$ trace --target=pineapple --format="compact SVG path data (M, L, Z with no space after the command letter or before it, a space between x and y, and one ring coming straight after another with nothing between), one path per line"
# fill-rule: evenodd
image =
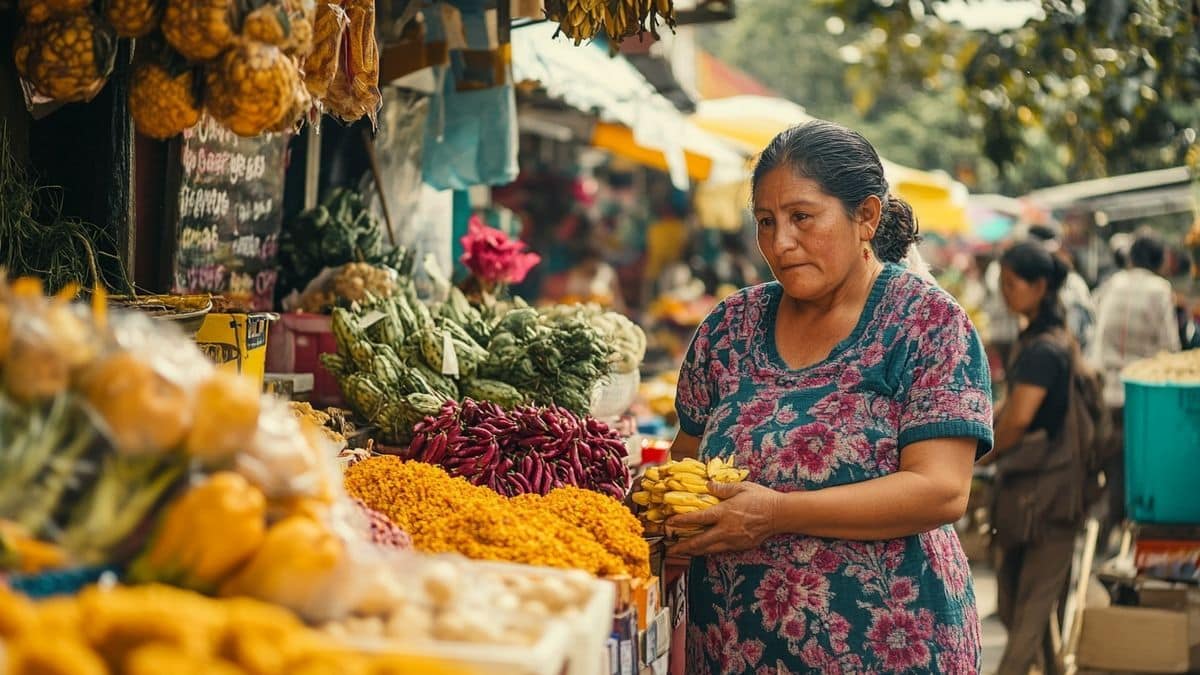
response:
M255 136L276 126L295 103L295 88L299 82L299 75L295 63L275 46L243 39L208 68L206 77L207 89L205 107L215 119L237 134L244 136Z
M156 0L108 0L104 10L104 16L115 30L118 36L131 38L142 37L151 32L158 24L160 13L161 3Z
M81 13L91 5L91 0L19 0L18 6L28 23L42 23L56 17L63 17Z
M288 15L283 8L273 4L266 4L247 15L243 23L242 37L282 48L290 38L290 23Z
M14 60L17 72L22 78L29 79L31 75L31 70L29 66L30 57L40 39L41 25L25 22L15 37L13 48Z
M293 92L291 105L280 120L268 130L275 132L295 132L303 122L305 116L312 107L312 99L307 90L303 85L299 72L297 67L295 79L292 86Z
M26 66L32 82L39 92L58 101L71 102L90 100L103 86L112 68L115 56L116 36L94 13L87 12L69 17L49 20L41 27L37 43L28 58Z
M236 35L234 24L236 14L233 0L168 0L161 25L163 35L171 46L186 58L193 61L207 61L215 58L234 42Z
M133 77L129 97L130 110L137 130L143 135L157 139L170 138L195 125L199 120L201 112L194 91L194 77L191 68L175 75L161 64L148 62L139 65Z

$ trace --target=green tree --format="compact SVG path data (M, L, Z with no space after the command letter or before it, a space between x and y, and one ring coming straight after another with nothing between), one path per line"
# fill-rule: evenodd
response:
M941 169L966 180L974 190L1003 189L995 166L984 158L980 150L981 137L958 99L961 77L952 70L939 68L929 76L911 71L884 79L885 70L876 62L889 52L864 47L881 36L869 26L846 23L827 6L791 0L748 0L740 4L736 21L705 28L700 34L700 45L721 59L749 73L786 97L804 106L814 116L842 123L861 131L892 161L927 170ZM911 69L920 63L916 58L895 62Z
M1193 0L1043 0L1042 17L1017 29L996 34L972 32L938 18L936 1L888 2L877 0L824 0L824 8L836 12L858 32L853 46L864 54L857 85L868 88L898 79L919 76L955 90L961 107L981 136L983 153L1000 167L1007 185L1026 187L1181 165L1196 140L1200 109L1200 4Z

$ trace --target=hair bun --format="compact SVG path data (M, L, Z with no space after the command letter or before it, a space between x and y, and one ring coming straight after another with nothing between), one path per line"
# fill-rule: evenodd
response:
M911 206L904 200L889 193L883 206L879 227L872 242L872 247L880 261L898 263L905 258L910 247L919 241L919 225Z

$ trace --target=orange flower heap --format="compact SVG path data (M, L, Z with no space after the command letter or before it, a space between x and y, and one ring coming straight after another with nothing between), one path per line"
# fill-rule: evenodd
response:
M510 500L485 487L477 487L460 478L452 478L439 467L383 455L359 462L347 469L345 483L349 493L390 518L397 525L411 534L416 549L435 553L454 552L476 559L508 561L549 567L581 569L601 576L626 574L636 577L649 576L648 546L641 536L641 524L621 503L605 495L577 488L560 488L543 497L528 494Z

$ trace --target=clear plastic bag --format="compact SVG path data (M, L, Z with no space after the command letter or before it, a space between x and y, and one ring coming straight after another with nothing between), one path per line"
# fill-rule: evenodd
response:
M313 48L303 64L305 86L312 97L319 104L328 94L330 86L337 72L344 38L349 21L344 10L335 3L324 2L317 5L314 22Z
M367 116L371 120L373 128L377 126L377 116L382 104L382 95L379 88L379 51L375 31L375 11L374 0L344 0L341 4L350 23L341 44L339 66L324 100L326 108L334 115L347 122L352 122Z

